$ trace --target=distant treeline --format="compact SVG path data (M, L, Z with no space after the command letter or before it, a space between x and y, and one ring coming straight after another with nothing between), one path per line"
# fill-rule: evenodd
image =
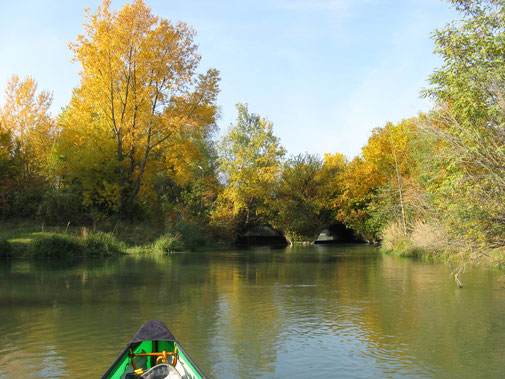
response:
M254 226L267 225L282 232L291 242L314 240L325 225L341 222L366 241L382 241L386 248L404 254L427 252L435 254L478 254L498 258L505 241L505 86L505 5L498 1L450 0L462 18L433 33L437 53L445 63L428 78L429 87L422 93L439 104L431 112L375 129L359 156L350 161L340 153L325 154L324 159L308 154L289 157L273 132L271 121L249 111L246 104L237 104L238 116L219 142L214 139L219 111L216 100L219 89L219 71L212 69L202 72L193 29L184 23L175 24L153 15L143 0L137 0L115 12L106 0L94 13L88 13L84 32L71 45L75 59L82 65L80 86L74 89L71 101L55 118L50 115L51 93L38 90L35 79L13 76L7 86L5 104L0 111L0 214L2 218L38 217L48 224L96 224L113 219L165 225L168 229L207 236L201 240L234 241Z

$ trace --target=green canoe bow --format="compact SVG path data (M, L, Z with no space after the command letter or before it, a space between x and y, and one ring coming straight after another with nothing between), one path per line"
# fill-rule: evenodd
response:
M191 359L172 334L160 320L151 320L144 324L112 365L103 376L102 379L124 379L143 378L150 379L165 378L168 371L173 372L171 377L178 377L177 374L182 378L195 379L202 379L207 378Z

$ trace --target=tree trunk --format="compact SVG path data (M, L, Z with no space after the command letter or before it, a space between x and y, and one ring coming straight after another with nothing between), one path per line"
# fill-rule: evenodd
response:
M395 168L399 190L400 204L402 216L402 223L404 235L407 235L406 217L405 212L402 187L401 176L399 170L398 162L397 157L396 150L391 129L389 129L389 132L392 146L393 150L393 154L395 163Z

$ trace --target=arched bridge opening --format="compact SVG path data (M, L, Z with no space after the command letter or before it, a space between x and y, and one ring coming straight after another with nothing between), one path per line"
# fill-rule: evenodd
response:
M342 223L332 223L323 229L318 237L315 242L317 244L343 243L353 243L362 242L362 240L356 236L356 233L352 229L348 228Z

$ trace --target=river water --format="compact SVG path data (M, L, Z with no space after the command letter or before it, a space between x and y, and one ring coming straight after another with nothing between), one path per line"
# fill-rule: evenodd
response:
M146 258L123 257L115 259L71 262L31 261L0 261L0 378L60 377L87 378L101 377L143 322L150 319L162 319L204 373L214 378L308 378L427 377L496 378L505 376L505 278L499 280L503 273L483 268L468 268L462 279L465 286L459 290L450 276L451 266L444 264L434 264L383 255L374 247L363 245L316 246L280 249L262 248L205 252Z

